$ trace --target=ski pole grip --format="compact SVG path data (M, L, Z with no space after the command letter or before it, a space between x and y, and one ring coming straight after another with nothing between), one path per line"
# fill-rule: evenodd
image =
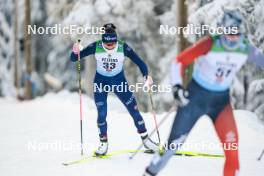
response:
M78 46L78 51L79 49L78 56L78 60L80 60L80 52L81 48L80 45L81 39L79 39L77 40Z

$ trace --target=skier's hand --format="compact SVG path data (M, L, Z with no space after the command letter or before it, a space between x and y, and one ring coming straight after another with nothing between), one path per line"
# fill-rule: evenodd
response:
M151 76L147 75L146 77L145 75L145 82L144 86L150 87L153 83L153 80Z
M75 43L72 48L72 52L75 54L78 54L83 48L83 46L79 43Z
M189 98L188 100L189 94L190 93L181 86L182 85L176 84L178 85L174 85L173 88L173 95L175 99L177 104L180 106L186 106L189 102Z

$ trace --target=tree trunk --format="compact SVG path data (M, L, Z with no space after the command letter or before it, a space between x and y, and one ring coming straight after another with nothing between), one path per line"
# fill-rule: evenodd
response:
M30 26L31 22L31 17L30 0L25 0L25 22L24 33L25 39L24 46L25 50L26 68L26 92L25 90L26 95L26 99L32 99L32 88L31 75L32 69L31 52L31 39L30 35L27 30L29 24Z
M17 8L17 0L14 0L14 55L15 59L14 68L14 84L17 89L19 89L19 75L18 66L19 64L18 65L19 60L17 59L19 59L18 52L19 54L18 45L18 25Z
M180 0L182 1L176 1L179 3L178 6L179 7L178 10L178 25L179 27L183 27L187 26L187 6L185 4L185 0ZM181 34L180 32L179 37L178 44L179 48L179 52L183 51L188 45L188 44L181 30Z
M176 3L178 2L178 15L177 13L178 19L178 25L179 27L183 27L187 26L187 17L188 19L187 10L187 5L185 5L185 0L181 0L181 1L176 1ZM190 65L185 69L183 79L183 86L186 87L192 76L193 65ZM187 41L184 37L182 30L181 33L179 35L179 39L177 43L179 47L178 46L179 52L179 53L183 51L184 49L188 47L188 45L189 45Z

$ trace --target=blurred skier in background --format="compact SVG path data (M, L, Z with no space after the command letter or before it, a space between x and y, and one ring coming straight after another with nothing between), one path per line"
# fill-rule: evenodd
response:
M175 100L180 106L173 124L168 141L168 149L162 154L156 154L144 174L146 176L150 175L152 176L157 175L184 142L192 128L200 117L205 114L209 116L213 123L218 136L222 144L225 155L224 176L238 176L240 168L238 154L238 133L231 105L230 106L229 90L235 75L246 62L248 57L248 44L241 30L242 20L241 14L236 10L229 10L225 12L219 25L227 28L232 27L236 27L239 29L237 34L229 35L207 36L203 38L196 43L179 54L172 64L171 75L174 87L173 92ZM184 67L195 62L191 81L186 90L182 85L182 78ZM177 147L170 148L172 145Z
M146 148L154 151L158 150L157 144L151 140L148 136L147 130L143 119L138 109L135 97L128 87L128 84L125 77L123 68L124 66L125 57L130 58L139 68L142 74L145 79L145 85L150 86L152 83L152 77L149 75L147 66L142 60L126 43L122 41L117 39L116 28L113 23L109 23L102 26L105 28L105 32L102 36L102 40L97 41L92 43L82 50L78 50L82 47L78 43L74 44L73 49L71 56L71 61L77 61L78 53L80 51L80 57L83 58L90 55L94 55L96 60L96 72L94 80L94 89L96 86L99 87L112 86L113 90L110 92L114 92L127 109L131 116L133 117L134 123L141 138L145 147ZM99 130L100 143L98 148L95 152L96 156L105 155L108 149L107 127L107 123L106 119L107 115L107 100L108 92L103 89L96 88L94 91L94 100L97 108L98 114L97 123ZM123 85L123 91L119 91L116 86Z

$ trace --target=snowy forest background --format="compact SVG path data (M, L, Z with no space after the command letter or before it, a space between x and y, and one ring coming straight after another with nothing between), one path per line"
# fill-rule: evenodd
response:
M170 35L159 35L159 25L176 26L179 16L178 11L180 0L80 0L76 1L72 0L31 0L31 25L35 24L38 26L52 26L56 24L68 25L73 24L80 25L101 26L105 23L112 22L117 26L118 35L135 49L146 62L150 69L152 75L156 84L169 84L169 69L171 60L174 59L178 52L179 37ZM30 79L26 74L26 62L23 44L24 44L24 21L25 0L17 1L17 40L14 34L14 18L15 0L0 0L0 96L7 97L16 97L23 94L24 82L29 78L33 84L33 93L34 97L43 95L48 92L53 91L57 92L62 89L67 89L74 92L78 87L75 66L69 59L72 45L78 38L82 38L82 45L86 45L101 37L94 35L71 36L61 35L31 35L32 45L31 45L33 69ZM263 53L264 53L264 0L186 0L185 4L188 10L188 22L198 25L203 24L208 24L214 27L226 8L238 8L244 16L245 22L246 35L252 47L252 52L257 53L263 65L264 59ZM232 88L232 103L236 109L247 109L256 113L258 117L264 121L264 73L263 68L256 67L254 64L248 63L243 68L237 76ZM91 83L93 78L95 62L91 58L87 58L84 63L82 74L84 89L91 96ZM166 94L162 93L153 95L158 111L163 111L169 108L173 100L171 94ZM127 61L126 66L126 74L128 79L131 84L138 82L143 81L142 77L139 71L133 63ZM15 41L18 46L18 65L19 85L15 87L14 73ZM136 96L142 112L148 109L148 99L146 94L140 92ZM190 44L197 40L202 36L185 36Z

